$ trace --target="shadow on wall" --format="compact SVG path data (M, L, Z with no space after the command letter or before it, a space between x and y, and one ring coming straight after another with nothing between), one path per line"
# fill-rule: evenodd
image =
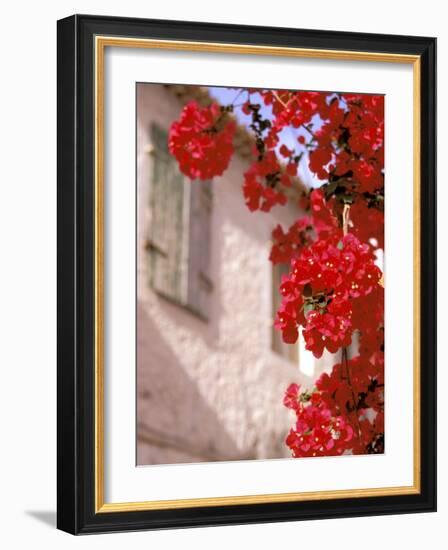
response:
M195 382L184 370L178 359L142 304L138 302L137 311L137 465L143 465L254 459L256 456L242 453L225 429L215 413L199 392Z

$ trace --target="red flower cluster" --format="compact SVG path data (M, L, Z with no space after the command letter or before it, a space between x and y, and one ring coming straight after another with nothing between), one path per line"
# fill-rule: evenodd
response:
M325 122L314 134L314 149L310 154L309 167L321 180L326 180L332 175L333 179L344 178L354 185L358 192L372 192L383 187L384 141L384 101L382 96L343 94L339 98L335 97L319 111L319 115Z
M342 349L342 361L317 380L313 391L301 391L297 384L292 384L285 394L284 405L295 412L296 421L286 440L294 457L339 455L345 453L378 453L384 451L384 290L381 270L375 265L375 250L384 246L384 97L371 95L248 89L242 111L251 118L250 130L254 138L254 161L244 175L243 193L248 210L269 212L274 206L287 204L286 188L291 186L302 158L307 159L309 168L323 183L322 188L303 193L298 205L310 215L299 219L286 230L278 224L272 232L271 263L290 263L290 273L283 277L280 289L282 300L275 322L286 343L295 343L301 330L308 350L319 358L326 349L333 353ZM216 104L201 109L194 101L185 106L178 121L173 123L169 136L169 149L178 161L181 171L191 178L209 179L222 174L230 162L236 125L228 114L238 106L220 107ZM354 333L358 356L348 361L347 355ZM283 129L292 128L293 141L283 142Z
M290 186L291 182L287 174L282 174L278 159L273 151L268 151L261 160L254 163L244 175L243 193L245 198L246 204L250 211L261 210L268 213L275 204L283 205L288 201L283 191L278 189L279 185Z
M290 343L297 341L299 324L305 328L303 333L307 348L317 357L321 356L325 348L333 353L342 347L350 345L352 332L357 328L352 319L353 305L357 299L368 295L379 286L381 272L374 262L374 256L369 246L360 242L357 238L350 234L339 239L335 238L321 239L301 251L300 255L292 260L290 274L284 277L280 289L283 299L275 321L275 326L282 330L284 341Z
M341 416L334 416L329 408L319 399L319 395L315 393L310 397L308 393L299 394L300 388L297 384L293 384L287 389L284 401L285 406L294 410L296 417L296 424L290 431L285 441L295 458L303 457L332 456L340 455L350 448L354 432L352 426Z
M274 147L278 142L278 133L287 126L291 126L297 128L310 122L314 115L327 111L327 98L330 94L319 92L275 90L264 90L259 92L264 101L265 105L271 105L273 114L275 118L267 138L267 146Z
M310 169L319 179L328 180L332 175L333 181L342 178L359 192L370 192L383 187L384 143L384 97L376 95L346 94L334 94L318 92L300 92L266 90L259 92L265 104L271 106L274 118L267 133L264 137L264 144L267 149L274 149L280 142L279 134L287 126L294 128L305 127L311 136L308 144ZM318 117L320 127L313 131L314 117ZM282 145L279 152L284 156L288 156L286 146ZM305 140L303 134L297 137L299 144L304 144ZM293 160L290 154L290 165Z
M206 180L222 174L227 167L234 150L232 143L236 127L235 121L228 120L227 116L216 103L201 109L197 103L192 101L183 108L180 118L171 125L168 141L169 150L178 161L180 169L184 174L192 179Z
M326 311L319 311L313 310L307 313L303 334L306 345L306 349L310 350L317 358L321 357L325 348L333 354L342 347L350 346L351 342L351 337L353 330L353 324L351 320L351 310L349 302L337 299L330 301L326 308Z
M349 224L350 232L356 236L360 241L370 244L374 249L379 248L384 249L384 213L380 208L373 205L369 205L367 200L364 196L360 195L356 201L350 205L350 219ZM327 200L322 189L314 189L309 196L313 226L319 238L326 238L331 235L342 235L342 230L338 220L342 218L343 203L337 201L335 197L333 196ZM371 239L375 240L374 244Z
M359 356L343 364L336 364L330 374L324 373L316 382L316 386L312 392L300 392L300 386L292 383L285 392L284 405L296 413L296 424L285 439L294 457L339 455L345 452L356 454L364 454L368 452L382 452L384 444L384 381L383 368L364 360Z
M383 412L384 402L383 390L384 386L384 370L382 365L372 363L365 358L359 355L345 362L334 365L331 374L323 373L316 382L316 387L319 392L322 401L331 411L333 415L344 414L347 409L355 410L358 417L365 414L365 410L370 408L378 412Z
M368 206L367 201L361 198L350 207L351 232L357 236L360 241L371 243L371 239L374 239L376 244L372 247L384 249L384 212L380 209L374 206Z
M308 216L295 221L285 234L281 225L277 225L272 232L273 243L269 259L273 264L284 263L289 264L294 257L296 257L300 250L312 243L312 237L313 221Z
M360 353L369 360L382 365L384 360L384 290L380 283L372 292L361 300L354 301L353 306L352 320L359 330L361 335L360 342Z
M326 201L323 191L320 189L314 189L310 194L310 205L313 221L314 228L319 238L327 238L328 236L338 234L342 236L342 230L339 225L337 215L338 205L333 197L330 201ZM342 212L338 212L341 216Z

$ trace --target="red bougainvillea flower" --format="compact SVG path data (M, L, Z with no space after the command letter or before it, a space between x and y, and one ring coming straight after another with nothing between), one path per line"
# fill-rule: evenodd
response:
M283 402L286 407L295 410L299 408L299 401L300 389L300 385L296 384L297 383L292 383L286 390Z
M374 248L384 249L384 213L381 209L374 206L369 206L366 201L361 198L352 204L350 209L351 231L360 241L367 242ZM373 238L375 242L371 242Z
M384 444L384 379L383 368L366 361L361 355L345 362L334 365L330 374L325 373L320 376L312 390L301 390L299 385L291 384L285 393L284 405L296 414L296 422L285 440L294 457L313 456L331 456L345 453L360 454L371 452L383 452Z
M351 443L354 431L351 425L341 416L333 416L328 408L317 398L316 404L312 404L312 399L305 395L299 402L297 406L292 407L296 414L296 423L293 429L291 429L286 439L287 446L291 449L293 457L297 458L302 457L329 456L341 455L347 450L351 448Z
M205 180L221 175L227 167L234 150L232 143L236 127L235 121L229 119L227 114L215 103L208 107L200 108L197 102L193 101L184 106L179 119L172 124L169 132L168 145L171 154L177 159L181 171L190 178Z
M310 122L313 116L326 107L326 102L327 98L330 94L319 92L298 91L276 90L264 90L259 92L264 101L265 105L270 105L275 118L273 126L277 132L286 126L290 124L293 128L297 128L303 124Z
M351 345L352 324L351 319L351 309L348 302L340 302L332 301L323 313L313 310L308 313L306 317L306 322L303 334L307 349L313 352L316 357L321 357L325 348L333 354L342 347Z
M340 229L337 217L337 210L334 198L328 201L325 198L323 191L320 189L314 189L310 194L310 206L314 228L319 238L326 238L330 235L338 234L342 237L342 229Z
M323 148L318 148L312 151L309 156L309 166L310 170L316 174L320 179L324 180L328 178L329 172L327 166L333 158L332 149L329 147L321 147Z
M277 225L272 232L273 243L269 258L271 262L275 264L280 263L290 263L293 257L297 255L302 247L312 244L312 234L313 226L311 217L304 217L297 220L285 233L281 225Z
M339 239L335 237L321 239L302 249L299 255L292 259L290 275L283 277L280 292L282 296L282 302L276 317L275 326L282 331L284 342L294 343L298 336L298 325L302 326L307 349L313 352L316 357L320 357L325 349L333 353L342 347L350 345L353 330L360 328L353 321L353 307L357 299L367 296L379 287L382 272L374 263L375 258L370 247L366 244L359 241L355 236L349 234ZM357 315L356 320L362 323Z
M271 263L290 264L290 273L283 277L279 289L282 299L274 324L281 331L284 343L295 343L301 331L307 349L319 358L325 351L341 353L331 370L321 375L311 390L303 390L297 383L288 386L283 403L294 414L295 422L285 441L294 457L375 453L384 452L384 293L382 273L375 263L377 249L384 248L384 97L376 95L247 89L241 112L252 119L249 128L254 138L254 161L244 174L243 189L244 199L249 210L269 212L274 206L287 204L286 188L292 187L302 158L314 175L323 181L322 188L303 192L297 204L310 216L298 220L287 229L278 224L272 232ZM169 133L169 149L178 161L181 171L190 178L209 179L224 172L232 157L235 123L229 114L235 106L220 107L216 104L203 108L192 102L185 107ZM283 132L288 127L292 132L295 142L286 141ZM290 199L298 195L292 190L287 194Z
M268 151L262 158L254 163L244 175L243 193L245 198L246 204L250 211L260 210L268 213L274 205L286 205L287 199L283 191L279 189L281 184L289 186L289 180L287 181L282 176L281 167L274 151Z
M384 101L382 96L366 96L354 94L342 94L317 103L316 112L323 123L320 128L313 133L313 140L309 156L309 168L317 177L328 181L330 174L345 180L349 180L351 185L355 186L358 192L372 192L383 187L384 143Z
M378 412L383 411L384 401L383 389L384 385L384 369L382 365L372 363L360 354L344 363L334 364L331 374L323 373L316 382L316 387L320 394L322 400L334 415L344 414L348 408L352 410L362 411L366 409L371 408Z
M371 293L360 300L353 301L353 308L352 319L354 324L359 328L360 334L359 350L370 362L383 365L384 361L384 289L381 285L377 285Z

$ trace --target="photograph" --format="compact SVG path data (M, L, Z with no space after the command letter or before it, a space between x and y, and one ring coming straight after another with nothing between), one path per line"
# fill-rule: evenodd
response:
M74 534L274 522L434 511L436 502L435 114L436 39L432 37L132 18L74 15L58 22L58 528Z
M385 194L384 146L385 138L385 96L344 91L264 89L136 82L136 302L136 360L137 364L136 465L149 465L383 454L385 447L384 324L384 218Z

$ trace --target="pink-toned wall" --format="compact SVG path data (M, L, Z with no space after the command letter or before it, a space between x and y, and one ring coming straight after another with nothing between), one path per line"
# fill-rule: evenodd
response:
M241 190L242 174L247 168L247 161L236 154L224 176L214 180L211 237L211 276L214 286L212 294L210 322L205 322L184 309L161 298L150 288L144 241L149 213L147 209L151 178L150 129L152 121L167 129L180 112L181 104L170 90L160 85L139 85L137 94L138 240L138 303L137 332L138 396L137 419L138 425L137 464L148 464L243 459L288 457L289 453L283 441L294 419L282 404L284 390L292 381L310 385L313 379L304 375L298 366L271 351L272 309L271 264L268 260L271 228L278 222L291 223L294 213L283 207L274 208L271 213L250 213L244 204ZM313 374L323 369L322 363Z

